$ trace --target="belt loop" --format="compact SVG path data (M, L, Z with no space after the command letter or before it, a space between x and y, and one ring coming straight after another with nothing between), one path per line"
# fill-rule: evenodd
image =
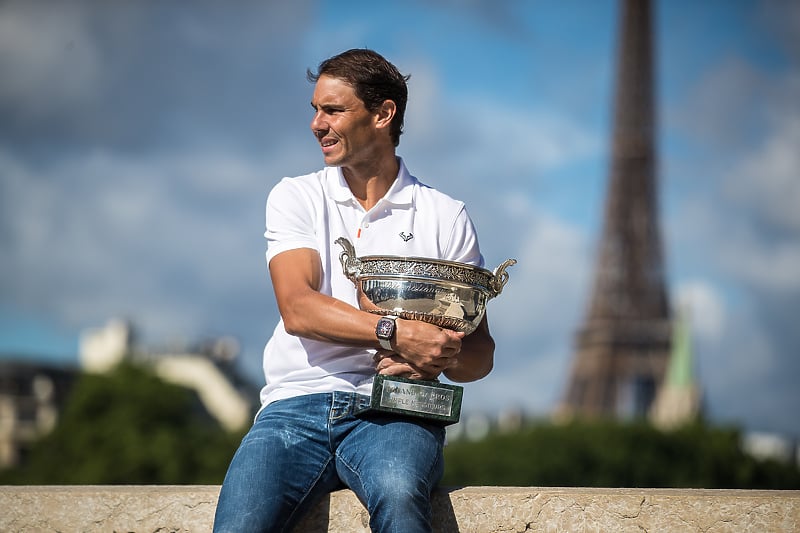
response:
M331 401L329 415L329 420L332 420L354 415L359 411L369 406L371 400L369 396L363 395L356 392L333 391L330 394Z

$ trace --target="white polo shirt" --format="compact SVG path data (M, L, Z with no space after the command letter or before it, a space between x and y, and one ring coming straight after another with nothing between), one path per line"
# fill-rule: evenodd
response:
M423 184L409 174L402 160L398 158L400 169L397 178L384 197L368 212L354 198L339 167L327 167L318 172L298 177L282 179L269 194L266 209L267 262L280 253L291 249L310 248L319 252L323 273L320 292L356 306L356 287L343 273L339 258L342 248L333 241L344 236L354 245L357 256L376 255L413 256L458 261L483 267L476 232L463 203ZM376 350L345 346L301 338L287 334L281 318L264 350L263 365L266 383L261 392L262 407L276 400L317 392L350 391L369 395L375 370L372 358Z

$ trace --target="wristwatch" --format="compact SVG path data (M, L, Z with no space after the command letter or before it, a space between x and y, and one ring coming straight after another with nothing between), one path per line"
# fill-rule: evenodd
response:
M375 332L381 347L387 350L393 350L390 341L394 336L396 331L396 323L398 316L388 315L386 316L382 316L377 323Z

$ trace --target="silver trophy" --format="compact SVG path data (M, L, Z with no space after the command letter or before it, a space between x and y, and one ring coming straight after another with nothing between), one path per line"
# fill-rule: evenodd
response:
M371 256L357 257L352 242L341 236L334 242L344 248L339 257L344 273L357 287L359 308L383 316L391 315L410 320L421 320L441 327L463 332L468 335L474 331L484 316L487 302L501 293L509 277L505 270L517 262L509 258L492 271L464 263L415 257L383 256ZM377 374L374 381L370 405L366 412L381 412L422 418L445 425L459 422L464 387L427 380L417 380Z

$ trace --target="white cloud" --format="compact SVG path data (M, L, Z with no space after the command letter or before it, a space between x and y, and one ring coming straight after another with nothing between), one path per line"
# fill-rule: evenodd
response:
M553 332L576 327L576 308L582 308L587 286L587 278L591 269L586 238L579 230L554 217L541 214L530 219L528 226L518 225L515 231L507 236L509 245L519 263L507 270L511 276L506 289L492 304L492 313L496 318L498 335L511 338L526 338L530 336L551 336Z
M263 204L270 186L280 178L275 167L260 160L230 160L228 155L190 154L131 158L123 154L99 153L63 161L60 165L38 171L5 153L0 158L0 175L4 176L2 185L4 242L3 283L4 299L24 308L55 314L76 328L102 324L109 316L131 316L156 338L174 334L192 336L215 319L221 300L237 297L256 299L267 290L263 250ZM245 320L262 320L255 316Z
M724 300L712 283L705 280L695 279L680 282L675 291L676 311L680 314L685 314L690 321L692 328L691 335L713 344L718 344L727 325L726 320L725 304Z
M678 123L699 149L692 160L684 160L681 168L685 175L673 177L682 182L691 179L699 182L694 194L682 199L674 234L679 240L678 250L699 258L734 283L772 292L800 291L800 195L800 71L793 69L766 71L742 60L728 58L710 70L699 80L684 106L685 111Z
M707 150L719 150L731 145L746 145L751 142L754 130L761 127L763 104L763 92L769 90L769 85L756 67L740 58L735 57L726 57L703 72L690 88L685 99L673 106L667 118L670 123L682 129L682 133L693 143Z
M767 110L775 115L771 120L771 129L757 145L739 161L732 177L731 194L738 201L749 207L767 222L794 232L800 232L800 150L800 102L789 102L778 110ZM796 98L800 98L800 73L786 81L788 91Z
M415 109L409 116L409 123L415 126L414 136L403 140L402 148L418 160L435 159L430 165L442 169L435 174L463 176L490 187L495 180L524 182L537 174L597 156L603 147L601 135L588 129L567 115L551 113L540 109L510 108L517 104L495 102L479 96L461 94L445 98L437 93L435 82L424 84L423 99L415 102Z
M765 243L750 235L751 239L739 237L735 242L722 246L720 257L727 265L729 271L741 280L762 290L778 292L785 291L796 292L800 291L800 242Z
M406 143L413 143L417 137L434 138L441 133L441 111L442 103L447 101L442 89L443 84L436 66L430 63L427 58L416 57L408 61L410 65L408 69L412 74L408 83L409 89L409 96L404 123L407 134L401 138L401 146L404 147Z

